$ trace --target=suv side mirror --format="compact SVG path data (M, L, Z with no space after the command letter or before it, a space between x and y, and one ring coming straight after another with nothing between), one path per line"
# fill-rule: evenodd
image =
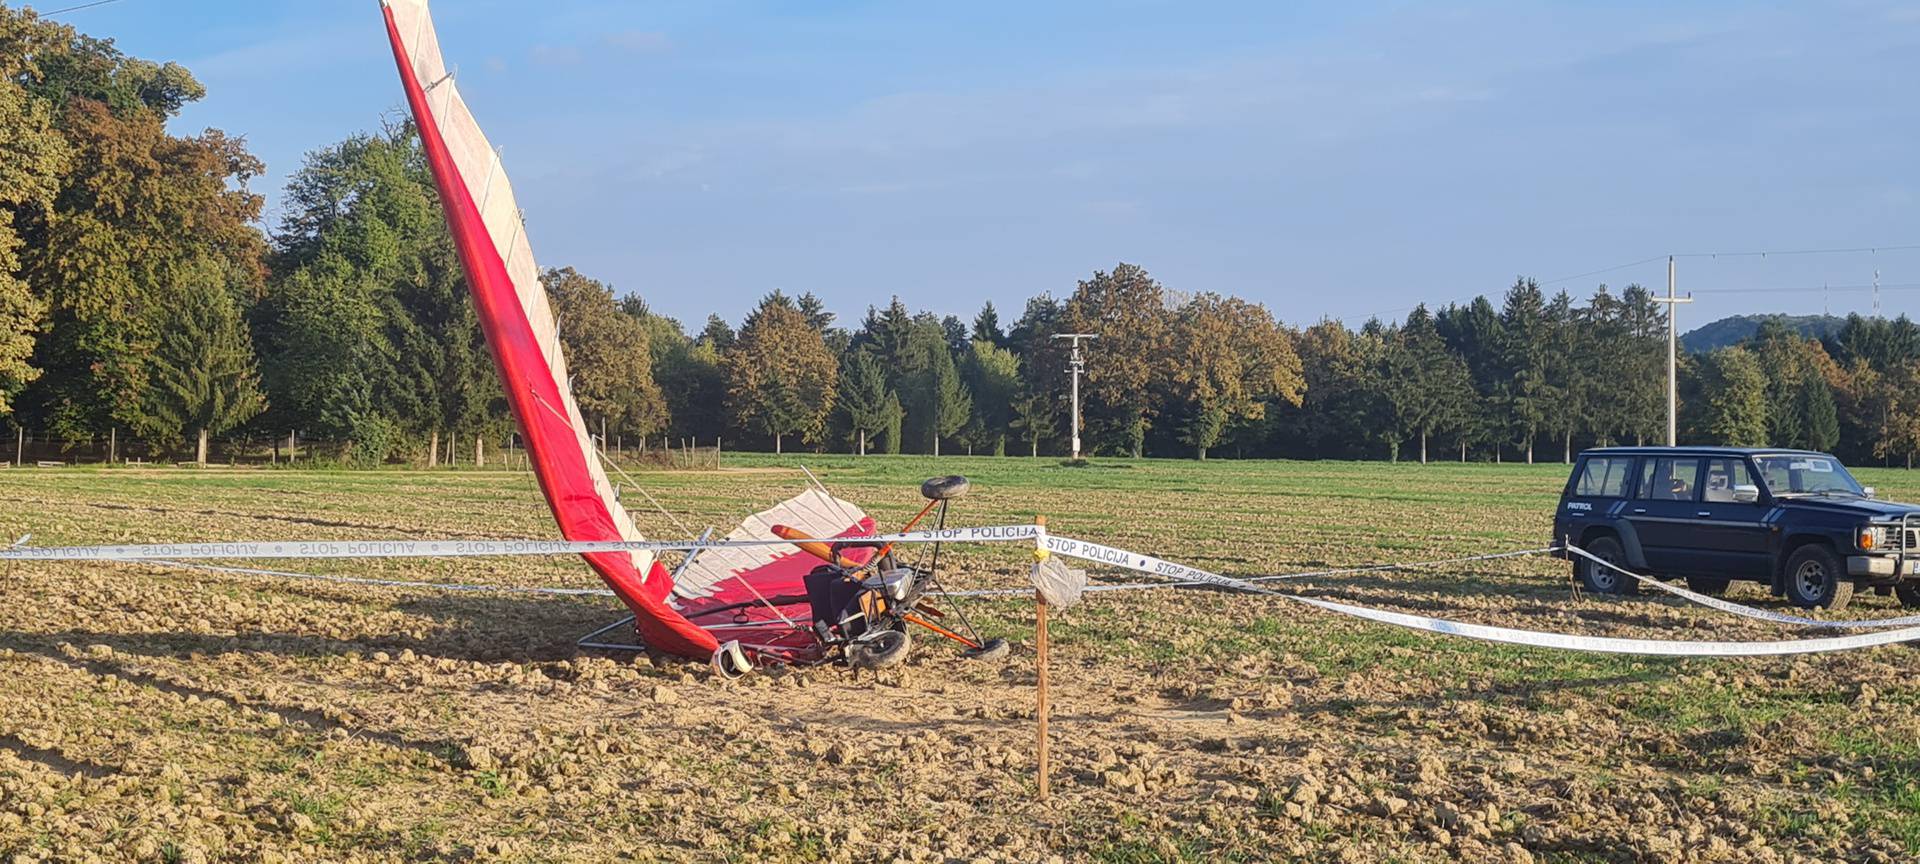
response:
M1870 499L1875 497L1876 493L1875 487L1870 486L1863 487L1863 496Z
M1759 498L1759 490L1756 485L1748 484L1740 484L1733 487L1734 501L1741 503L1756 503Z

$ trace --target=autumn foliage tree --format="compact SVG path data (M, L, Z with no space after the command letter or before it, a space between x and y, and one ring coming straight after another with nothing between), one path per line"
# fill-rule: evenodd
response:
M0 416L11 413L13 396L40 376L41 370L30 364L38 331L42 328L48 305L20 275L22 239L16 225L22 209L42 214L51 206L70 155L68 143L53 127L52 106L46 101L33 99L24 87L12 80L0 80Z
M8 90L20 127L0 133L18 139L8 157L31 193L13 192L11 226L20 241L16 277L24 280L46 309L30 365L44 371L20 397L55 434L79 436L111 425L145 427L154 354L175 305L196 301L190 292L230 289L247 298L257 294L265 278L265 242L254 225L263 201L246 183L264 169L239 140L212 129L188 138L169 135L165 123L205 91L184 68L126 57L110 41L91 39L25 11L0 9L0 67L17 90ZM43 173L57 149L65 154L49 197ZM37 310L0 300L0 313L20 318ZM197 277L212 269L226 274L228 284L210 286ZM49 130L62 138L59 148L43 138Z
M782 452L783 438L793 433L809 439L819 434L835 399L838 365L819 332L805 314L782 298L769 297L749 316L723 360L728 378L728 404L737 424L768 435L773 441L776 453Z
M1147 432L1158 410L1153 395L1169 370L1163 361L1171 344L1171 323L1162 286L1137 265L1121 263L1110 272L1096 272L1090 280L1081 281L1064 310L1063 323L1068 331L1098 334L1097 350L1089 352L1085 381L1086 415L1090 431L1136 457L1142 455Z
M667 426L668 407L654 379L648 329L641 320L621 310L608 287L569 268L548 269L541 278L551 302L576 399L590 427L604 420L608 432L645 438Z
M1288 337L1264 307L1211 293L1202 293L1179 309L1171 335L1170 376L1174 397L1184 404L1188 420L1183 440L1194 447L1198 458L1203 460L1231 422L1263 419L1269 399L1300 405L1304 386L1301 363Z

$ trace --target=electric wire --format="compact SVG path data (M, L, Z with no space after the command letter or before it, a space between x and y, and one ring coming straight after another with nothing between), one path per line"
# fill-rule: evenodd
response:
M42 13L40 13L40 17L47 18L66 13L111 4L120 0L94 0L93 2L86 3Z

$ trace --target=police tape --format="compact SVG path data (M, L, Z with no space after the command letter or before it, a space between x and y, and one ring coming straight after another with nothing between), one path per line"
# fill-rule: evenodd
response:
M1049 548L1060 554L1137 571L1167 575L1166 568L1179 568L1179 577L1287 599L1339 614L1420 631L1516 645L1592 653L1679 657L1777 656L1857 650L1920 639L1920 626L1844 636L1798 640L1740 641L1695 641L1587 636L1486 625L1392 611L1273 591L1262 586L1099 544L1049 537Z
M1320 599L1287 595L1291 599L1341 614L1422 631L1501 643L1581 652L1678 657L1776 656L1847 651L1920 640L1920 627L1878 631L1848 636L1795 640L1747 641L1695 641L1583 636L1468 623L1356 606Z
M1247 577L1239 581L1256 584L1274 581L1295 580L1376 573L1535 556L1558 550L1557 545L1414 562L1392 563L1303 571ZM1162 581L1148 582L1105 583L1086 586L1086 592L1110 592L1192 587L1218 583L1203 581ZM996 597L1027 596L1030 590L1021 589L989 589L943 592L943 596L962 597Z
M1280 592L1258 584L1120 548L1049 534L1037 524L946 529L841 539L893 543L1034 541L1051 553L1153 575L1167 587L1207 585L1294 601L1335 613L1419 631L1515 645L1595 653L1682 657L1776 656L1845 651L1920 640L1920 626L1817 639L1756 641L1693 641L1589 636L1485 625L1393 611ZM577 554L595 552L693 550L734 546L788 545L786 540L672 542L626 541L587 542L466 540L462 541L327 541L64 547L16 547L0 549L0 560L75 561L117 561L353 583L448 590L600 595L599 589L568 589L373 580L192 564L177 559L458 557ZM1686 592L1716 607L1732 606L1771 620L1831 627L1862 622L1825 622L1773 613ZM1537 554L1553 548L1469 557L1479 559ZM1889 619L1865 625L1885 628L1906 619ZM1650 580L1677 593L1685 591ZM1283 574L1276 579L1312 574ZM1375 565L1372 569L1406 565Z
M790 539L757 540L659 541L449 540L240 541L236 542L43 547L22 545L0 549L0 561L122 561L234 559L292 559L541 556L648 551L687 551L735 547L792 546ZM1032 541L1043 533L1037 524L921 530L884 535L819 538L826 542L914 544L919 543Z
M1632 578L1641 583L1709 608L1753 619L1796 626L1841 629L1881 629L1901 627L1920 626L1920 614L1881 619L1825 620L1810 618L1743 605L1669 584L1657 578L1630 571L1569 543L1565 548L1568 552Z
M415 588L459 592L508 593L553 596L581 596L614 597L616 592L603 588L568 588L562 587L433 582L416 580L390 580L282 570L213 565L197 562L150 559L128 560L114 559L107 563L162 566L208 572L262 576L372 587Z

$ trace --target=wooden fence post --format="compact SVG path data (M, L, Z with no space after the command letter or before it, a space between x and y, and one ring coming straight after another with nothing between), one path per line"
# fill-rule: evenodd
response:
M1035 631L1037 744L1036 767L1038 778L1037 788L1039 801L1047 801L1050 793L1049 736L1048 732L1049 712L1048 671L1048 603L1036 589L1036 627ZM1045 515L1037 515L1034 522L1044 531L1046 520ZM1043 546L1036 549L1036 559L1043 558L1046 553Z

